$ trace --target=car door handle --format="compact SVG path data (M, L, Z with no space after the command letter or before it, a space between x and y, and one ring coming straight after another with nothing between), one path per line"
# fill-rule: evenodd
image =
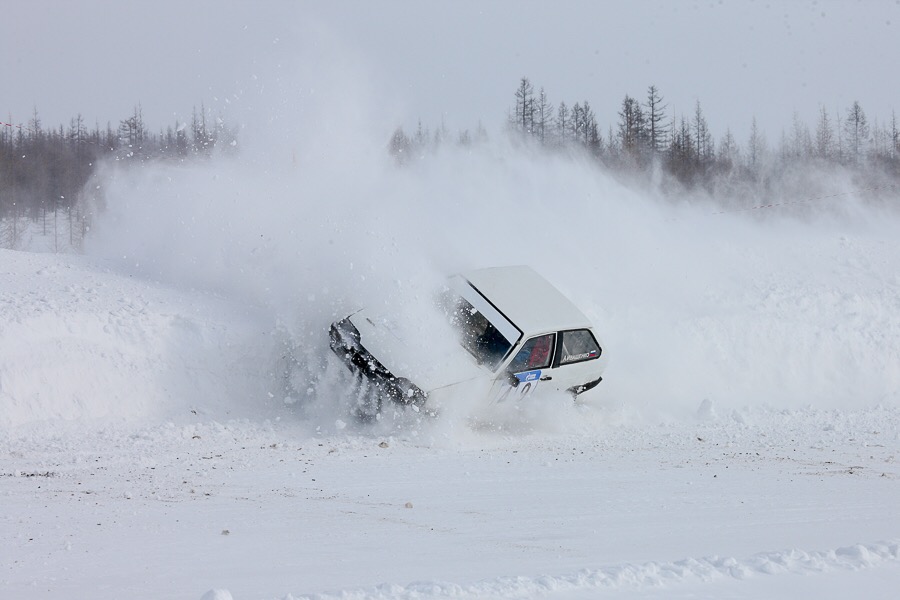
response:
M540 378L540 381L548 381L552 380L552 376L545 376Z

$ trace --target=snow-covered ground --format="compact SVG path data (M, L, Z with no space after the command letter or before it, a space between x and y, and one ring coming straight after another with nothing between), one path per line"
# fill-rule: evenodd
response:
M403 169L370 158L353 163L353 178L323 148L323 160L300 153L299 162L214 161L198 168L155 166L105 177L106 205L80 257L0 250L0 594L2 598L182 599L369 598L894 598L900 583L900 220L892 209L866 207L849 194L822 205L720 215L712 205L673 206L649 193L638 194L574 160L541 158L507 149L449 153ZM492 414L474 409L431 417L392 413L372 426L348 418L340 373L327 358L326 327L363 302L382 304L402 314L446 275L465 268L514 263L533 264L585 310L602 331L611 360L604 382L576 405L553 398Z

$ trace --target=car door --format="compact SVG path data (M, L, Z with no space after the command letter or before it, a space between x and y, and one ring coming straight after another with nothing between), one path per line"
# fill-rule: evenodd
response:
M506 367L499 372L499 376L491 394L494 401L500 402L515 398L521 398L532 394L539 385L545 385L554 379L550 373L554 362L557 346L557 333L547 333L529 338L521 344Z

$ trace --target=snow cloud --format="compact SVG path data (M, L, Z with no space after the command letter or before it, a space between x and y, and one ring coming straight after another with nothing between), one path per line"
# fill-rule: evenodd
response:
M379 110L386 96L354 69L354 58L335 47L331 55L318 44L324 62L340 68L279 67L254 99L245 95L239 107L245 123L237 156L219 156L200 164L148 164L132 170L108 166L100 183L105 204L87 246L92 255L116 261L130 274L189 288L209 289L268 309L305 368L327 352L326 331L330 322L361 306L379 305L403 313L405 303L424 301L446 276L463 269L506 264L529 264L550 279L594 320L605 339L611 360L605 383L586 396L591 404L655 418L692 414L702 405L722 412L744 405L833 406L900 402L900 327L896 272L900 272L896 214L876 215L849 193L796 207L718 214L729 198L667 199L653 184L622 183L583 159L533 152L492 135L492 141L464 147L450 145L399 167L387 151L391 115ZM846 181L821 179L823 188L843 191Z

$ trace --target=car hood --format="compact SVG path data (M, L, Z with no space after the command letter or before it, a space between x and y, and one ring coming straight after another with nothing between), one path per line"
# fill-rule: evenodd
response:
M360 334L360 342L367 351L396 377L405 377L425 392L477 378L492 377L491 372L478 364L474 357L465 350L457 341L455 332L449 324L433 317L400 321L379 316L364 308L348 317Z

